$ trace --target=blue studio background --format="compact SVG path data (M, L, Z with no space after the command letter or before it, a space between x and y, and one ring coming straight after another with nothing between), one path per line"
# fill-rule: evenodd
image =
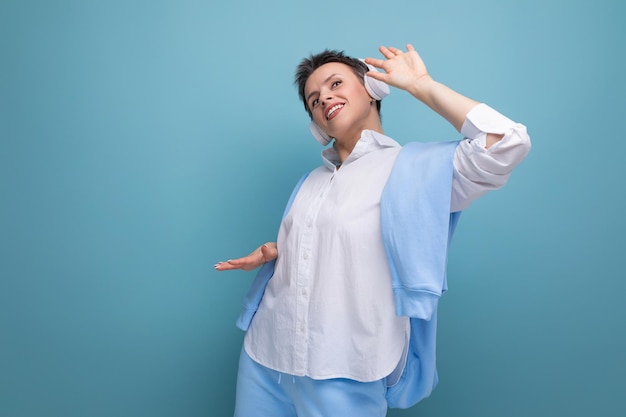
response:
M0 417L73 416L232 416L237 362L243 334L233 325L253 272L215 273L213 263L248 253L260 243L274 239L286 198L300 175L318 165L320 148L307 132L307 118L292 84L293 70L301 57L328 47L342 49L355 57L378 56L377 46L415 44L433 77L529 126L534 148L503 189L478 200L463 216L452 249L449 270L450 290L440 304L439 366L441 381L432 396L412 409L390 411L389 416L525 417L530 416L623 416L626 387L625 277L623 265L624 151L626 6L623 1L427 1L405 0L346 2L162 0L0 0ZM400 141L457 139L453 128L405 93L393 91L382 107L386 133Z

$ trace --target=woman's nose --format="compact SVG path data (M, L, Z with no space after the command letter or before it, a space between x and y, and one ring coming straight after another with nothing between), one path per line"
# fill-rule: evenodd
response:
M323 86L320 90L319 95L319 99L321 103L329 101L332 97L332 92L327 86Z

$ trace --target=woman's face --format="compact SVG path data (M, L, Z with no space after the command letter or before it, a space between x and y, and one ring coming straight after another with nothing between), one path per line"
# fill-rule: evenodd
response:
M330 136L339 140L343 138L360 137L362 130L372 128L372 121L379 121L376 107L372 105L372 100L362 82L350 67L344 64L332 62L321 66L312 73L305 84L305 96L314 122Z

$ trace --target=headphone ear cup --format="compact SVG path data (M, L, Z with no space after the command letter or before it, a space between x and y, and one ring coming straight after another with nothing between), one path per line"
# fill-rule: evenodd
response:
M313 136L322 146L326 146L327 145L331 142L332 138L323 131L322 130L313 120L309 124L309 128Z
M390 93L390 89L388 85L381 81L375 79L365 74L364 79L364 84L366 89L371 97L378 101L382 100L385 97ZM360 60L367 66L370 71L377 71L376 68L371 65L366 63L363 59Z
M366 75L364 80L366 89L372 98L378 101L382 100L383 98L387 96L390 92L389 86L385 83L381 81L375 79Z

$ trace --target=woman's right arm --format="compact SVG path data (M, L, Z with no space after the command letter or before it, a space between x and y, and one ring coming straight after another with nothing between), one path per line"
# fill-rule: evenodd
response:
M248 255L240 258L219 262L213 267L219 271L223 271L236 269L240 269L248 271L256 268L267 262L268 262L277 258L278 254L277 246L275 242L267 242L256 249Z

